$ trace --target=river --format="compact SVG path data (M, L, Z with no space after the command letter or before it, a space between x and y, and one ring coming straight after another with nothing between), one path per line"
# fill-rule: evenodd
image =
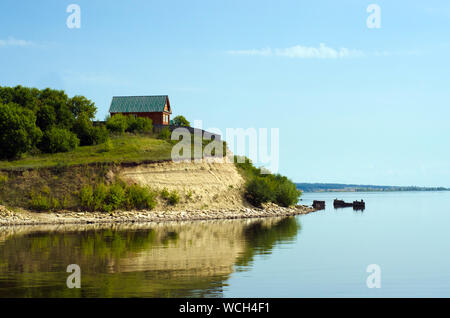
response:
M0 227L0 297L450 297L450 192L361 192L357 193L305 193L300 204L311 204L314 199L326 201L326 210L296 217L147 224L24 226ZM355 211L351 208L335 210L331 204L334 198L350 201L364 199L367 208L363 211ZM68 276L67 267L71 264L77 264L81 271L80 278L81 288L68 288L66 282ZM371 274L366 268L374 263L379 270L379 288L368 288L366 281Z

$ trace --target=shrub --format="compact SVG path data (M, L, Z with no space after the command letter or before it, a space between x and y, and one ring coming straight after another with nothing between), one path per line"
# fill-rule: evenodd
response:
M80 140L80 145L83 146L89 145L100 144L106 141L109 136L109 130L104 126L100 126L94 127L92 122L88 115L89 114L82 113L77 119L73 127L73 131L77 134L77 136Z
M103 183L99 183L95 188L93 195L93 207L95 211L100 210L104 207L103 206L108 194L108 189Z
M135 124L135 126L134 131L143 133L146 132L151 132L153 128L152 121L150 118L137 118Z
M49 199L45 196L40 193L39 194L35 194L33 191L31 194L31 198L30 205L32 209L39 211L47 211L51 209L51 204Z
M8 176L3 174L0 174L0 186L1 186L7 182L8 180Z
M169 129L169 128L166 127L162 129L161 130L159 133L158 138L161 139L167 140L171 138L171 133Z
M42 134L41 130L36 126L36 116L29 110L12 103L4 105L5 104L0 103L0 150L1 148L0 157L2 159L13 159L32 149L41 138Z
M167 188L163 188L160 193L161 198L162 198L166 200L168 199L170 194Z
M80 204L81 208L88 210L92 210L94 202L94 196L92 186L88 185L86 185L81 188L79 196L80 200Z
M272 202L282 206L289 206L297 203L300 196L301 192L297 190L295 184L285 176L268 174L263 174L262 169L254 167L251 161L247 158L241 158L241 162L237 162L237 157L235 157L236 166L237 166L240 172L247 181L245 187L245 193L244 195L248 202L256 206L261 206L261 203Z
M167 202L171 205L175 205L179 203L180 202L180 198L178 192L174 190L174 191L171 192L167 200Z
M295 184L291 182L286 181L279 184L277 190L276 189L275 201L278 205L287 207L296 204L301 194L301 191L297 190Z
M125 191L123 187L116 183L116 184L112 185L109 190L106 201L108 205L110 205L113 210L115 210L123 206L124 205L126 196L125 195Z
M137 185L133 185L127 189L127 207L131 209L131 208L142 209L153 209L156 205L155 194L148 188Z
M51 208L54 210L58 209L60 207L60 203L58 199L56 198L52 198L51 201Z
M94 144L100 144L106 142L109 138L109 132L106 126L96 126L98 127L93 127L93 133L92 131Z
M274 194L268 178L258 176L251 179L246 185L246 189L245 196L247 200L252 204L256 206L261 206L262 203L266 203L273 200Z
M121 134L124 133L128 126L128 117L121 114L117 114L113 116L112 116L107 119L106 124L107 129L111 131L112 132Z
M153 126L152 124L152 120L149 118L138 117L130 116L126 116L127 118L127 126L126 131L129 132L139 132L141 133L148 132L152 131Z
M102 149L101 148L100 152L108 152L114 149L114 146L110 138L108 138L104 143L104 145Z
M41 143L39 147L42 151L50 153L62 152L66 152L74 149L78 146L80 141L75 134L68 130L63 128L52 127L48 130L45 133Z
M70 201L70 197L67 193L64 197L62 205L62 208L67 209L69 207Z

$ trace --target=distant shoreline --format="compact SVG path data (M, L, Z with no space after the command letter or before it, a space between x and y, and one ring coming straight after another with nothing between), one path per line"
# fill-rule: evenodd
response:
M416 192L425 191L427 192L432 191L450 191L450 188L440 187L428 187L406 186L388 186L368 185L346 184L324 183L296 183L297 189L301 190L304 192L395 192L418 191Z

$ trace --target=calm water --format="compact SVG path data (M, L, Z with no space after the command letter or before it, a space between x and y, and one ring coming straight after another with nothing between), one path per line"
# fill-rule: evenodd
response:
M303 204L310 204L313 199L326 200L326 210L307 215L287 218L248 220L237 220L137 225L112 225L13 227L0 227L0 297L208 297L446 297L450 297L450 192L393 192L389 193L316 193L303 195ZM335 197L347 200L364 199L367 206L365 212L356 212L350 208L333 210L332 201ZM77 263L81 268L81 289L67 289L66 284L66 266ZM381 289L370 289L365 285L368 274L365 270L369 264L378 264L381 269Z

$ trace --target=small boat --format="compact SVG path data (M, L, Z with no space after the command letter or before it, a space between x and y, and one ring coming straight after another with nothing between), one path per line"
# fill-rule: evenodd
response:
M364 210L365 208L365 203L363 200L359 201L354 201L351 203L346 202L342 200L335 199L333 203L334 207L334 208L338 208L353 207L354 210Z
M335 199L333 203L334 207L337 208L349 207L353 207L353 203L348 203L342 200Z
M325 201L321 201L315 200L313 202L313 208L315 208L317 210L321 210L325 209Z
M362 199L361 201L353 201L353 209L356 210L364 210L365 208L365 203Z

